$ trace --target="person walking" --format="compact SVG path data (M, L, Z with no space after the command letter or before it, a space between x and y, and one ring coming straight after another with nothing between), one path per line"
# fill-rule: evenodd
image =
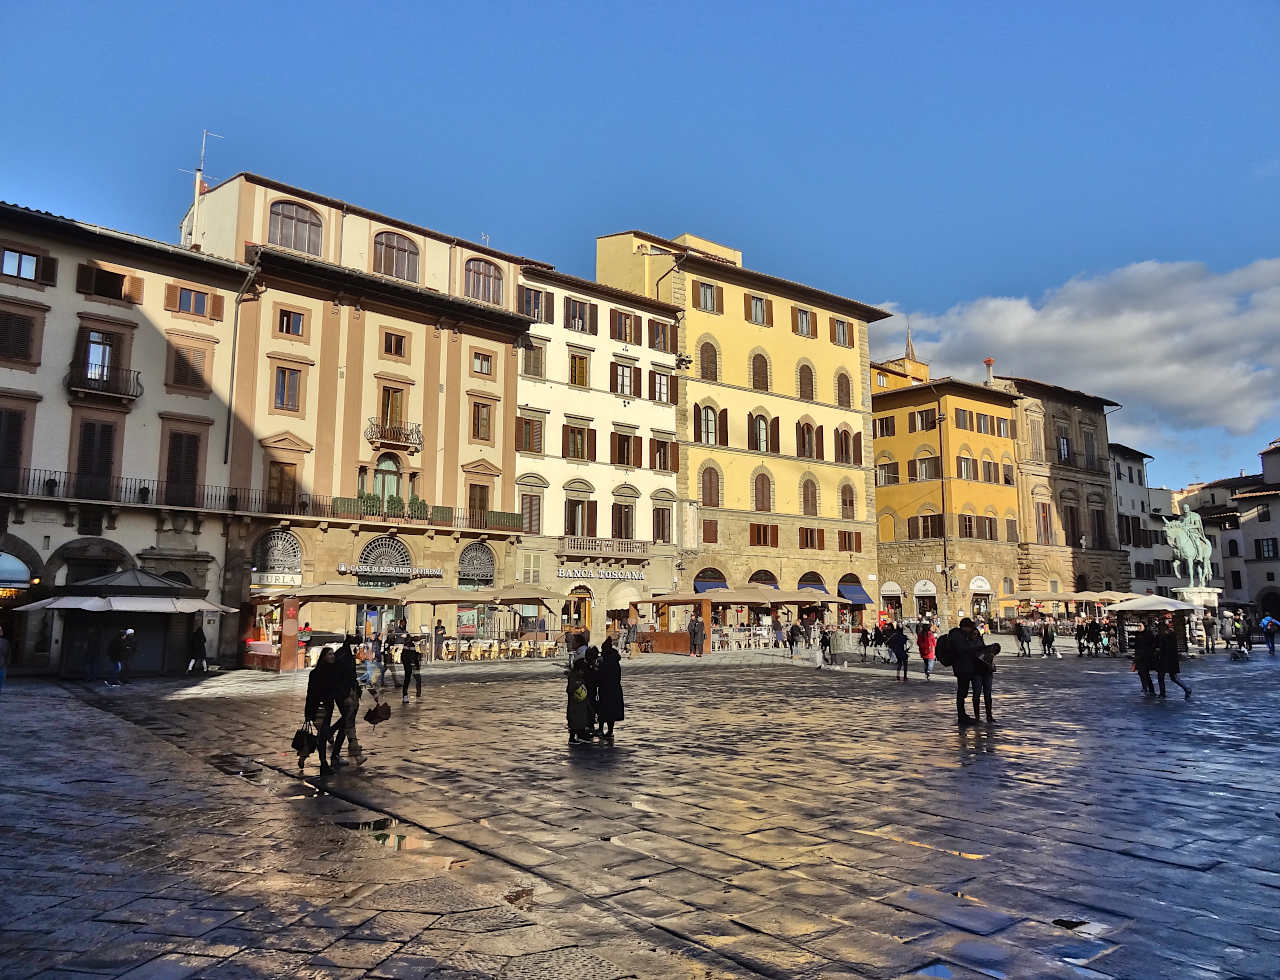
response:
M613 744L614 724L625 719L625 709L621 676L620 657L611 640L607 639L601 647L599 664L596 670L597 686L596 714L599 721L602 736L608 744Z
M329 762L329 745L332 735L331 722L338 695L338 678L335 654L332 649L324 648L309 675L304 712L304 722L310 722L316 729L321 778L332 775L333 770ZM299 769L305 767L305 757L299 756Z
M207 641L202 624L197 620L189 637L188 645L189 649L189 661L186 672L191 674L198 665L199 672L203 673L207 671L206 653Z
M433 630L434 646L434 658L437 660L442 660L447 631L442 621L439 617Z
M1086 652L1087 636L1086 628L1082 619L1076 622L1074 634L1077 647L1077 657L1084 657Z
M1237 647L1244 659L1248 659L1252 648L1252 639L1253 625L1246 615L1240 613L1235 622L1235 636L1237 643Z
M788 632L788 642L790 654L790 658L794 660L796 647L802 636L802 631L800 626L793 622Z
M1042 622L1040 630L1040 637L1042 648L1042 659L1048 659L1056 653L1055 648L1056 632L1053 620L1049 618L1045 618ZM1060 660L1062 655L1058 652L1057 656Z
M937 637L932 624L928 624L917 634L917 647L923 662L923 672L927 681L931 680L932 674L936 659L936 647Z
M340 713L337 732L334 737L331 763L335 768L339 763L341 748L345 739L349 757L358 766L364 764L365 758L357 737L356 726L361 690L357 677L355 656L352 647L357 638L349 634L335 654L336 686L336 703Z
M1096 657L1101 654L1103 645L1102 641L1103 637L1101 625L1096 619L1090 619L1086 627L1086 642L1090 657Z
M1180 659L1176 635L1171 624L1165 621L1159 634L1157 644L1157 664L1159 691L1159 698L1165 698L1166 694L1165 678L1167 674L1170 680L1184 690L1184 698L1190 701L1193 690L1179 679Z
M831 656L832 644L831 630L824 626L819 628L819 651L816 664L819 670L826 664L832 664L833 660Z
M1139 622L1133 639L1134 649L1134 668L1139 677L1144 695L1155 696L1155 689L1150 672L1157 666L1157 637L1146 622Z
M977 724L981 695L985 698L986 718L989 724L994 722L992 707L991 665L987 663L984 655L987 649L971 618L965 617L947 635L947 652L957 684L956 698L957 722L962 726ZM974 716L968 715L966 708L971 687L973 696Z
M632 659L639 654L639 624L637 619L633 618L629 618L626 629L626 651L628 659Z
M1276 656L1276 637L1277 631L1280 631L1280 622L1269 613L1260 621L1259 626L1263 634L1264 641L1267 647L1269 656Z
M1032 654L1032 630L1030 624L1024 619L1018 622L1016 628L1016 632L1020 650L1019 656L1031 658Z
M416 680L415 694L416 700L421 700L421 655L412 637L406 634L402 646L400 658L404 673L402 692L402 704L407 704L409 700L408 693L411 676Z
M1202 624L1205 640L1205 646L1206 650L1212 652L1216 651L1218 624L1216 619L1211 613L1206 612L1203 618Z
M380 634L378 643L376 647L379 674L378 679L378 687L386 687L386 677L389 671L391 677L391 683L393 687L400 686L396 671L396 661L399 655L397 648L391 644L392 633L388 632L384 635Z
M784 626L780 617L775 616L773 624L774 630L774 644L775 648L780 649L786 644L786 635Z
M898 624L893 631L888 640L887 644L896 661L895 672L895 679L905 683L908 679L908 651L909 641L902 627Z
M108 650L112 669L112 676L106 683L110 686L119 686L124 683L128 683L128 667L134 647L134 631L131 627L121 630L117 636L112 640Z
M690 655L701 658L703 654L703 644L705 636L705 627L699 610L695 609L689 621L687 628L689 639Z

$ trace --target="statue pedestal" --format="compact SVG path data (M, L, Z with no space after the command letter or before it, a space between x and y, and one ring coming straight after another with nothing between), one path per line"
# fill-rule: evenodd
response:
M1204 631L1203 618L1207 613L1217 619L1219 600L1222 590L1218 588L1200 587L1189 587L1175 588L1173 591L1178 600L1195 606L1195 612L1189 616L1191 633L1202 649L1207 648L1207 639Z

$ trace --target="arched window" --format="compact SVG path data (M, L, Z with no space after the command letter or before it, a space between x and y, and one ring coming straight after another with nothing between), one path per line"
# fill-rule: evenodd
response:
M837 379L837 402L840 407L845 408L851 408L851 384L848 374L840 373Z
M846 430L842 429L836 431L835 442L835 461L838 463L849 464L851 461L851 434Z
M769 439L769 420L763 415L754 416L755 448L759 451L769 451L770 442Z
M1239 548L1238 541L1234 539L1229 539L1227 543L1228 545L1228 557L1238 557L1239 553Z
M710 406L705 406L701 409L702 419L701 429L702 443L708 445L717 445L717 414L714 408Z
M856 502L855 493L853 487L847 484L841 487L840 496L840 501L841 515L842 519L851 520L856 519Z
M769 391L768 370L768 360L763 354L755 354L752 359L751 365L752 387L758 391Z
M720 486L719 475L716 470L709 468L703 471L701 501L703 507L718 507L720 500Z
M801 365L799 369L799 395L800 399L808 401L813 401L815 396L814 389L814 377L812 368L807 365Z
M754 509L758 512L769 512L772 508L772 483L768 475L764 473L760 473L755 476L754 487Z
M800 423L797 427L797 456L810 459L815 458L816 454L815 433L814 427L808 423Z
M381 456L378 460L375 468L373 480L373 494L384 502L390 497L400 497L401 472L398 458L394 455L389 453Z
M317 256L321 255L322 227L318 213L303 205L287 201L278 201L271 206L270 212L268 242L272 244Z
M418 279L418 261L419 253L415 244L405 236L391 232L381 232L376 235L374 241L374 272L416 283Z
M801 490L802 504L802 511L805 516L817 516L818 512L818 492L816 482L806 479L802 484Z
M717 351L712 343L707 342L702 344L699 350L700 366L700 379L707 381L718 381Z
M469 298L496 305L503 304L502 271L493 263L483 259L473 258L465 262L465 295Z

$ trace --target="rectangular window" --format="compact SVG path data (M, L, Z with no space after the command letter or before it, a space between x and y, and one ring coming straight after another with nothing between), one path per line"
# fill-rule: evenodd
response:
M820 550L823 548L823 539L824 535L822 529L802 527L799 530L799 549Z
M304 315L299 312L281 309L277 329L278 333L291 336L302 336L304 331Z
M882 486L897 485L899 482L899 465L896 461L889 463L876 464L876 486Z
M895 436L895 418L892 416L884 416L873 419L873 438L886 438Z
M543 433L543 420L537 419L518 418L516 425L516 447L517 451L540 454L544 452Z
M533 345L523 349L522 366L522 373L527 377L541 378L545 377L545 351L541 346Z
M1079 547L1081 534L1081 527L1078 507L1071 505L1064 505L1062 509L1062 521L1067 547Z
M670 403L670 376L665 374L655 372L653 375L653 395L652 400L662 403Z
M653 457L652 468L661 471L671 471L672 444L662 440L652 440L652 451Z
M696 304L698 309L705 312L717 312L716 295L716 288L713 284L700 282L697 283Z
M384 386L381 391L380 402L380 421L386 426L401 426L404 421L404 390L396 387Z
M4 275L31 281L36 280L36 271L38 260L36 255L12 249L4 249L0 254L0 271Z
M673 353L672 334L672 325L665 323L651 320L652 344L652 349L664 353Z
M999 467L994 461L984 460L982 463L982 478L983 482L992 483L1000 483Z
M183 287L179 287L178 311L199 316L205 316L208 302L208 293Z
M565 426L565 450L564 454L566 458L583 460L587 459L587 431L585 427L575 426Z
M579 499L568 499L565 503L565 534L571 536L588 536L588 517L590 510L590 502Z
M860 532L846 531L838 531L838 547L841 552L861 552Z
M405 356L405 336L391 331L386 331L384 334L384 353L395 357L402 358Z
M522 561L521 579L523 584L540 584L541 576L541 555L535 552L525 552Z
M205 385L204 371L205 363L205 350L199 347L179 346L174 348L170 383L175 386L193 389L203 389Z
M977 528L979 539L994 541L998 540L997 531L997 523L996 518L990 517L982 517L978 519Z
M851 346L850 335L850 331L848 322L842 319L833 319L832 324L832 340L837 346L847 347Z
M1143 471L1140 467L1137 473L1137 482L1140 486L1144 485L1144 476Z
M196 489L199 479L200 436L189 432L170 432L165 472L166 484L163 496L165 503L177 506L194 506L196 501Z
M616 393L629 396L633 395L633 381L634 375L633 368L629 365L614 363L612 367L613 375L613 389Z
M611 437L614 444L614 455L616 459L616 465L632 467L638 465L638 460L633 458L633 451L636 440L629 435L614 432Z
M702 523L702 537L703 543L713 544L718 542L718 522L715 520L704 520Z
M541 534L541 496L536 494L521 494L522 531L528 534Z
M472 365L472 373L488 376L492 376L492 358L489 354L477 352L473 352Z
M1010 438L1010 432L1009 419L999 417L996 421L996 433L999 438Z
M1013 464L1002 464L1003 483L1007 486L1016 486L1014 467Z
M908 539L924 539L943 538L944 532L943 515L935 514L908 518Z
M1107 550L1110 546L1105 517L1105 511L1101 509L1091 509L1090 513L1092 537L1092 548Z
M27 361L31 359L31 343L35 328L35 321L33 317L0 309L0 357L14 360Z
M522 311L524 315L536 321L542 322L544 318L544 291L523 287L519 287L522 300Z
M960 538L972 538L976 537L976 518L972 515L963 514L959 515L958 526L958 533Z
M1006 519L1006 540L1010 543L1017 543L1019 539L1018 527L1018 523L1016 519Z
M750 296L748 304L749 318L750 322L759 325L766 325L766 313L765 298L756 296Z
M751 523L749 527L749 544L754 547L777 547L777 525Z
M970 431L974 429L973 413L969 410L957 408L955 411L955 426L957 429Z
M570 359L568 384L584 388L589 386L589 358L585 355L571 354Z
M1271 514L1269 505L1259 505L1256 515L1256 520L1260 523L1269 523L1271 520Z
M0 409L0 462L0 490L13 491L18 490L25 426L25 412L13 409Z
M978 481L978 461L970 457L958 456L956 460L957 473L958 479Z
M492 406L486 402L474 402L472 408L472 438L478 440L486 442L491 440L491 414Z
M992 429L993 417L984 413L979 413L975 416L976 422L976 431L981 434L992 434Z
M911 412L908 416L908 428L910 432L923 431L931 431L937 427L937 412L935 408Z
M654 543L672 543L672 510L668 507L661 507L655 506L652 513L653 539Z
M1062 425L1058 425L1056 430L1057 436L1057 461L1061 463L1071 463L1071 446L1068 427Z
M268 462L267 483L267 495L269 506L275 509L284 509L291 510L296 496L297 480L297 468L295 464L272 460Z
M1231 570L1231 579L1232 589L1238 591L1242 589L1242 578L1240 570Z
M1036 506L1037 512L1037 543L1043 545L1049 545L1054 543L1052 511L1050 502L1037 502Z
M1277 556L1277 538L1261 538L1255 540L1255 551L1257 560L1274 560Z
M282 367L277 367L275 371L275 409L296 412L300 410L299 399L301 370Z
M921 457L908 462L908 482L915 482L941 479L940 458L935 456Z
M811 311L804 309L796 309L796 333L804 337L813 337L815 333L813 321L813 315Z
M77 291L94 297L117 300L125 300L136 303L141 301L142 284L140 278L130 276L86 265L80 265L77 280Z
M575 332L586 333L589 328L589 304L585 301L566 298L566 328Z

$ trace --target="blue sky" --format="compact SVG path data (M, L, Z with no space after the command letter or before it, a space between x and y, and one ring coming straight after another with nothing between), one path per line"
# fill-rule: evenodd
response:
M288 4L77 4L53 2L0 7L0 28L11 40L0 73L9 94L0 156L0 198L171 240L188 197L202 126L227 137L211 146L209 173L221 177L245 168L551 262L574 274L592 275L595 235L636 226L669 236L688 230L743 248L749 265L907 312L948 369L978 373L988 352L1011 374L1062 370L1073 385L1091 387L1097 366L1129 363L1129 372L1096 376L1127 409L1112 420L1125 440L1145 440L1158 458L1152 474L1174 485L1256 467L1256 450L1280 433L1271 348L1280 278L1268 267L1233 294L1243 269L1280 254L1280 103L1274 59L1280 32L1277 3L796 3ZM1219 397L1178 412L1177 383L1144 384L1142 376L1204 322L1170 316L1166 277L1125 275L1137 262L1223 289L1221 351L1203 369ZM1031 316L999 351L977 312L988 298L1024 299L1034 314L1073 283L1124 284L1126 310L1086 346L1056 318ZM1246 426L1221 403L1261 397ZM889 322L874 353L890 354L901 329ZM1158 284L1160 296L1132 295L1133 283ZM1128 337L1129 314L1148 328Z

